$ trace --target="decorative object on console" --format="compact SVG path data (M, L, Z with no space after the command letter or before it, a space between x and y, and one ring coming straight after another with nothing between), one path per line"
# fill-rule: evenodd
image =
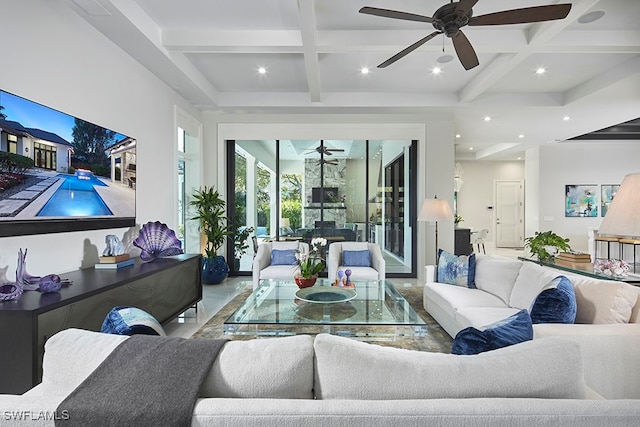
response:
M422 221L435 222L435 254L436 260L433 264L437 263L438 255L438 221L451 221L454 219L453 214L448 202L443 199L437 199L437 195L432 199L425 199L423 203L418 217L418 221Z
M517 313L507 318L491 324L481 330L473 327L469 327L460 331L456 336L453 343L451 353L461 355L471 355L501 348L520 343L526 341L533 340L533 331L532 320L527 310L523 309Z
M95 264L94 268L97 270L108 270L119 269L125 267L132 266L135 264L135 260L133 258L129 258L118 262L103 262Z
M228 223L228 219L225 215L226 203L220 196L219 192L212 187L205 186L202 190L196 190L193 195L193 200L190 201L190 205L196 207L196 215L191 219L199 221L199 230L206 236L205 253L205 257L203 261L203 283L210 284L217 284L223 281L227 277L229 270L225 260L223 256L217 254L219 248L223 245L226 238L230 234Z
M542 323L559 323L572 324L575 322L577 311L577 303L575 293L572 282L566 276L559 276L555 278L544 287L535 300L530 313L533 324Z
M56 274L51 274L42 277L39 281L39 290L43 292L43 293L56 292L60 290L62 286L62 284L60 276Z
M611 259L597 259L594 264L594 272L599 273L618 278L623 278L627 276L630 269L629 264L623 260Z
M475 253L468 255L463 255L457 256L439 248L438 254L437 273L436 278L437 282L467 287L472 289L476 289L475 280L476 258Z
M176 236L174 231L170 229L167 225L158 221L146 223L141 229L137 238L133 241L133 245L141 249L140 258L144 261L149 262L153 261L157 258L161 258L181 254L183 253L181 242Z
M555 254L558 250L570 251L571 249L568 238L563 238L560 236L549 230L544 232L535 232L535 236L525 238L525 247L528 247L531 253L537 257L539 261L548 262L552 262ZM554 252L553 254L549 253L550 249Z
M120 239L116 235L110 234L105 236L105 240L106 246L103 252L103 257L118 256L125 254L125 250L124 245Z
M137 334L167 336L161 324L150 314L141 309L134 307L118 306L111 309L107 314L101 327L101 333L121 335L132 335Z
M25 268L26 248L24 252L19 248L16 272L16 280L13 282L4 282L0 283L0 301L5 301L16 300L23 294L24 290L23 277Z

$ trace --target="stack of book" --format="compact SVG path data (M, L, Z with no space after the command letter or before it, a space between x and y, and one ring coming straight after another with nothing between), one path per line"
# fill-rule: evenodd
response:
M95 269L118 269L127 266L134 265L134 259L128 254L121 254L123 255L111 256L103 256L99 257L99 263L95 264Z
M591 259L590 254L586 253L574 252L560 252L557 256L555 260L556 264L572 268L576 268L585 267L586 265L591 263Z

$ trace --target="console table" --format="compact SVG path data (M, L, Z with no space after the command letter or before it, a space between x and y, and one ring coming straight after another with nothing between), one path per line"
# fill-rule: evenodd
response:
M577 263L575 267L570 267L557 264L550 262L543 262L535 259L524 257L518 257L519 260L536 263L548 267L594 278L605 280L612 280L625 282L636 286L640 286L640 276L629 274L628 276L620 278L609 276L605 274L595 273L593 270L593 264L587 262L583 267L579 267Z
M0 335L3 341L0 353L0 366L5 367L0 377L0 393L20 394L41 382L44 345L47 338L64 329L77 328L99 331L106 314L115 306L135 306L151 314L163 324L168 322L202 299L201 270L201 255L185 254L144 263L137 257L134 265L115 270L99 270L88 268L60 274L62 278L70 279L73 283L54 293L41 293L37 291L27 291L16 301L0 302Z

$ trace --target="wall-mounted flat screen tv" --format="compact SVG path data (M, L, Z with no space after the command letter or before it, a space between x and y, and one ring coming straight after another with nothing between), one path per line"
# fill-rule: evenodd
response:
M334 203L339 202L338 193L338 187L313 187L312 190L312 203Z
M135 226L136 163L136 140L118 132L50 108L7 92L0 90L0 237Z

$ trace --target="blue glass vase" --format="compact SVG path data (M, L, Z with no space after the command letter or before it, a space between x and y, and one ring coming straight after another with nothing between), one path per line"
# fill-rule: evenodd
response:
M225 259L222 255L218 255L212 258L203 257L202 282L205 284L219 284L228 276L229 270L228 266Z

